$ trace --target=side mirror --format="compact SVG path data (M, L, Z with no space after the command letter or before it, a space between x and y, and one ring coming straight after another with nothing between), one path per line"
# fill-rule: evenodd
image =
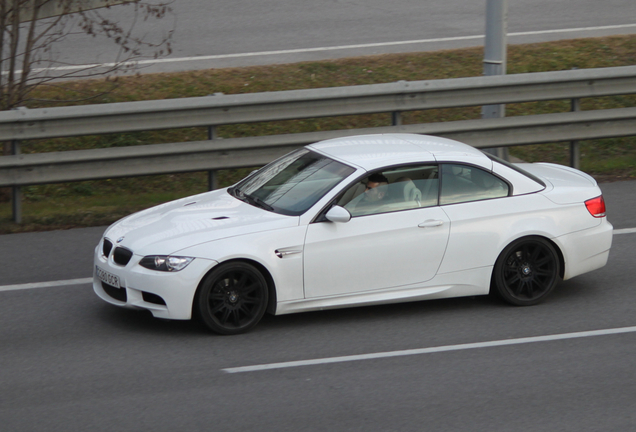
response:
M349 211L344 208L340 206L333 206L325 215L326 219L332 222L347 222L351 219L351 215Z

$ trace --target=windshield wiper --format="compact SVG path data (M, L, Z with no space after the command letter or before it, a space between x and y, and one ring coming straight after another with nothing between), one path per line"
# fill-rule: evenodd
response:
M254 206L264 209L268 211L274 211L274 208L270 205L266 203L261 199L255 196L247 194L242 191L236 187L232 187L228 189L228 193L240 200Z
M233 186L227 189L228 193L233 196L242 200L243 200L242 194L243 195L242 191L239 190L237 186Z
M253 205L264 209L268 211L274 211L274 208L270 205L266 203L261 199L255 196L247 194L241 193L242 196L246 202Z

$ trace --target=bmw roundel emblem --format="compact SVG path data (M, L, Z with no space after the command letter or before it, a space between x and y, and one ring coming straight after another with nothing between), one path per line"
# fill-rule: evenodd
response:
M120 243L124 240L124 236L123 236L119 238L118 238L116 242L119 243Z

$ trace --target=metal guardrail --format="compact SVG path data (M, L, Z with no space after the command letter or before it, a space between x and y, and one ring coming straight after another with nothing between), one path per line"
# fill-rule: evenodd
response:
M15 186L110 178L259 166L263 165L294 148L325 139L369 133L393 133L397 132L439 135L465 142L479 148L519 145L636 135L636 107L596 111L585 111L483 120L472 120L345 130L228 139L125 147L12 156L0 158L0 186Z
M424 124L400 125L399 113L403 111L632 94L636 92L636 66L409 82L235 95L218 94L206 97L8 111L0 112L0 141L20 141L34 139L192 127L209 127L232 124L388 112L394 113L394 126L366 129L331 131L231 139L35 154L19 154L0 158L0 186L20 187L24 185L194 171L204 171L262 165L294 147L329 138L367 133L409 132L439 135L457 139L477 147L494 147L636 135L636 108L628 108ZM14 218L19 220L19 208L14 207Z

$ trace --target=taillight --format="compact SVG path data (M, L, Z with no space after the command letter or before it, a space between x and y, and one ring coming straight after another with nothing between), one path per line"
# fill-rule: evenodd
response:
M604 199L602 195L601 196L585 201L585 204L588 210L593 217L597 218L606 217L606 208Z

